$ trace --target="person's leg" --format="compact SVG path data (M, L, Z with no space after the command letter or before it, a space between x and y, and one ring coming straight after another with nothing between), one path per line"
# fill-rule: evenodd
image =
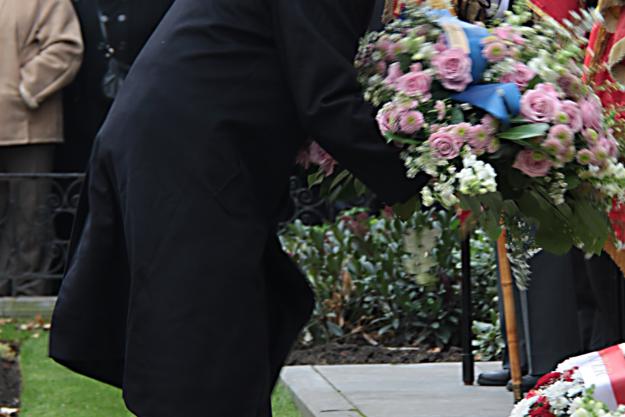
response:
M620 326L622 322L622 311L619 307L619 303L621 299L622 286L619 285L623 279L622 273L606 253L601 254L603 255L593 257L585 261L585 270L588 276L596 308L595 313L592 332L592 338L590 344L590 351L599 350L612 345L622 342Z
M590 278L584 253L581 250L575 249L571 251L571 260L573 267L573 276L575 283L576 296L578 309L578 317L580 329L581 348L583 352L591 352L593 330L597 309L597 305L590 282Z
M558 256L545 252L541 252L534 257L530 263L533 272L528 294L531 349L531 365L530 373L534 376L541 376L554 370L558 363L565 359L581 352L580 331L578 321L578 311L575 294L575 283L572 278L573 272L570 253L564 256Z
M33 274L46 272L50 252L46 245L47 241L51 241L51 217L46 202L50 187L49 181L40 179L27 179L12 182L10 189L11 196L15 207L11 212L9 227L13 229L16 246L10 259L8 268L11 273L21 278L14 281L14 295L46 295L49 281L32 279ZM14 173L46 173L52 170L54 150L54 145L45 144L43 145L33 145L15 146L8 150L6 164L7 172Z
M11 282L8 275L8 262L10 258L11 248L8 226L9 222L9 183L5 180L0 179L0 296L7 296L11 294ZM7 147L0 147L0 173L6 173Z

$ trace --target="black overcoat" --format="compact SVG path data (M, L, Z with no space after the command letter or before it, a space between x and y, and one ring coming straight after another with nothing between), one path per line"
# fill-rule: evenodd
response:
M225 417L269 416L270 393L284 359L313 306L313 296L304 278L280 248L275 232L279 211L288 195L288 181L298 149L311 136L388 202L403 200L417 193L427 178L407 179L396 148L385 144L374 121L373 109L364 103L352 63L359 39L370 21L374 0L177 0L137 59L96 140L65 279L54 312L50 351L52 358L81 373L123 388L127 406L140 417L204 416Z

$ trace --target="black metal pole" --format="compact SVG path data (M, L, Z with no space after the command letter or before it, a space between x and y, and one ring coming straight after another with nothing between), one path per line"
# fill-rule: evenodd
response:
M473 385L475 377L473 349L472 344L472 314L471 291L471 262L470 239L470 234L461 242L462 274L462 310L461 331L462 345L463 381L465 385Z

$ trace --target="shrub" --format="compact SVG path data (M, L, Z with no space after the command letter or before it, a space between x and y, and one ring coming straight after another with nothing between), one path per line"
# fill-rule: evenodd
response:
M400 344L423 344L445 348L459 343L459 325L461 312L460 287L460 226L458 218L443 211L432 210L415 214L407 221L400 220L388 209L377 216L371 216L361 209L353 209L340 216L336 222L317 226L306 226L297 221L287 226L282 235L284 248L300 266L310 281L317 297L314 315L304 334L304 343L320 343L356 335L361 336L371 343ZM492 313L496 307L496 264L493 246L481 232L472 238L472 262L474 318L478 321L491 322Z

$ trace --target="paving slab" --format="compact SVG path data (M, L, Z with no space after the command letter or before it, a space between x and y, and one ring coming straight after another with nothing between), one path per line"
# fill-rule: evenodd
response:
M0 317L5 318L33 318L37 315L41 315L43 319L49 319L52 315L53 310L56 302L56 297L0 297Z
M500 387L493 388L473 386L465 386L461 381L461 363L445 363L444 364L316 366L292 367L285 368L282 374L282 380L291 391L305 417L503 417L507 417L512 407L512 394ZM479 363L476 367L476 373L499 369L500 363Z

